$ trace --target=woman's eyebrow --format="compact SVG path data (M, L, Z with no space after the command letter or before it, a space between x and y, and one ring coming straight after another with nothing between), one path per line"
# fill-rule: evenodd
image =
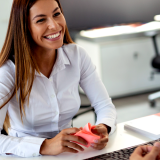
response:
M31 20L33 20L38 17L43 17L47 15L41 14L38 15L37 15ZM60 7L56 7L53 11L52 13L56 12L59 8Z

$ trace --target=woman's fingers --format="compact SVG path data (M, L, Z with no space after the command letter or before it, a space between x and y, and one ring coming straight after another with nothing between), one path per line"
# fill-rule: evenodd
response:
M64 141L64 142L63 146L67 147L78 150L83 151L85 150L82 148L82 147L75 143L67 141Z
M78 151L72 148L66 147L64 147L63 152L69 152L74 153L78 153Z
M107 143L108 141L108 136L105 137L100 139L99 139L97 143L100 144Z
M94 143L91 144L92 148L97 149L99 150L104 148L107 144L108 140L108 133L107 126L103 124L100 124L98 125L94 128L92 130L93 133L99 135L100 137L100 139L99 140L95 140Z
M63 134L68 134L68 135L76 133L81 130L79 129L74 127L74 128L63 129L61 132Z
M97 149L99 150L104 148L107 144L108 140L108 137L103 137L105 138L102 138L98 140L97 140L93 143L91 144L92 148Z
M107 144L100 144L92 143L91 146L93 148L99 150L103 149Z
M75 143L74 142L74 141L86 145L87 143L83 138L72 135L72 134L76 133L81 129L75 128L68 128L70 129L65 129L63 130L53 138L51 139L46 139L42 144L40 149L40 153L43 155L57 155L63 152L70 152L75 153L79 152L76 150L82 151L84 150L81 146Z
M69 141L73 141L78 142L84 145L87 145L88 143L86 140L78 136L71 135L67 135L63 137L65 138L63 140Z
M92 146L95 146L104 144L108 144L107 143L109 139L108 140L108 136L102 136L103 138L98 139L100 140L94 140L94 143L92 144L96 144Z
M106 144L108 141L108 136L107 136L103 138L98 139L100 140L95 140L94 143L97 144Z
M101 135L99 136L103 135L107 136L108 135L108 131L106 125L102 124L98 124L100 125L96 125L96 127L92 129L92 132L97 135Z
M107 129L106 128L97 126L97 128L96 126L93 130L92 128L92 133L97 134L95 135L106 134L107 133Z

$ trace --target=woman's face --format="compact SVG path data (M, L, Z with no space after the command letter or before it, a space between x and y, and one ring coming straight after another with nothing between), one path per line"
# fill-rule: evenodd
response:
M63 14L62 14L57 2L54 0L39 0L30 8L29 17L29 29L32 37L37 46L44 49L56 49L62 46L63 44L63 39L65 31L66 22L64 17Z

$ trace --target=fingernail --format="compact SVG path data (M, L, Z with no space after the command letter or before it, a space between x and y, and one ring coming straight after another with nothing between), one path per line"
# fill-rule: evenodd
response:
M89 144L93 147L94 147L94 144L93 143Z
M98 143L98 140L94 140L94 143Z
M160 143L158 142L157 141L154 145L155 147L160 148Z

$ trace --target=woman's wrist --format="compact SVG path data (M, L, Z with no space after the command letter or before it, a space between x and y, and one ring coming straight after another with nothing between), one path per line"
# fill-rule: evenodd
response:
M40 149L40 153L41 155L45 155L46 153L46 148L48 140L49 139L45 139L41 145Z
M110 133L111 129L111 127L105 124L101 123L103 125L107 128L108 135Z

